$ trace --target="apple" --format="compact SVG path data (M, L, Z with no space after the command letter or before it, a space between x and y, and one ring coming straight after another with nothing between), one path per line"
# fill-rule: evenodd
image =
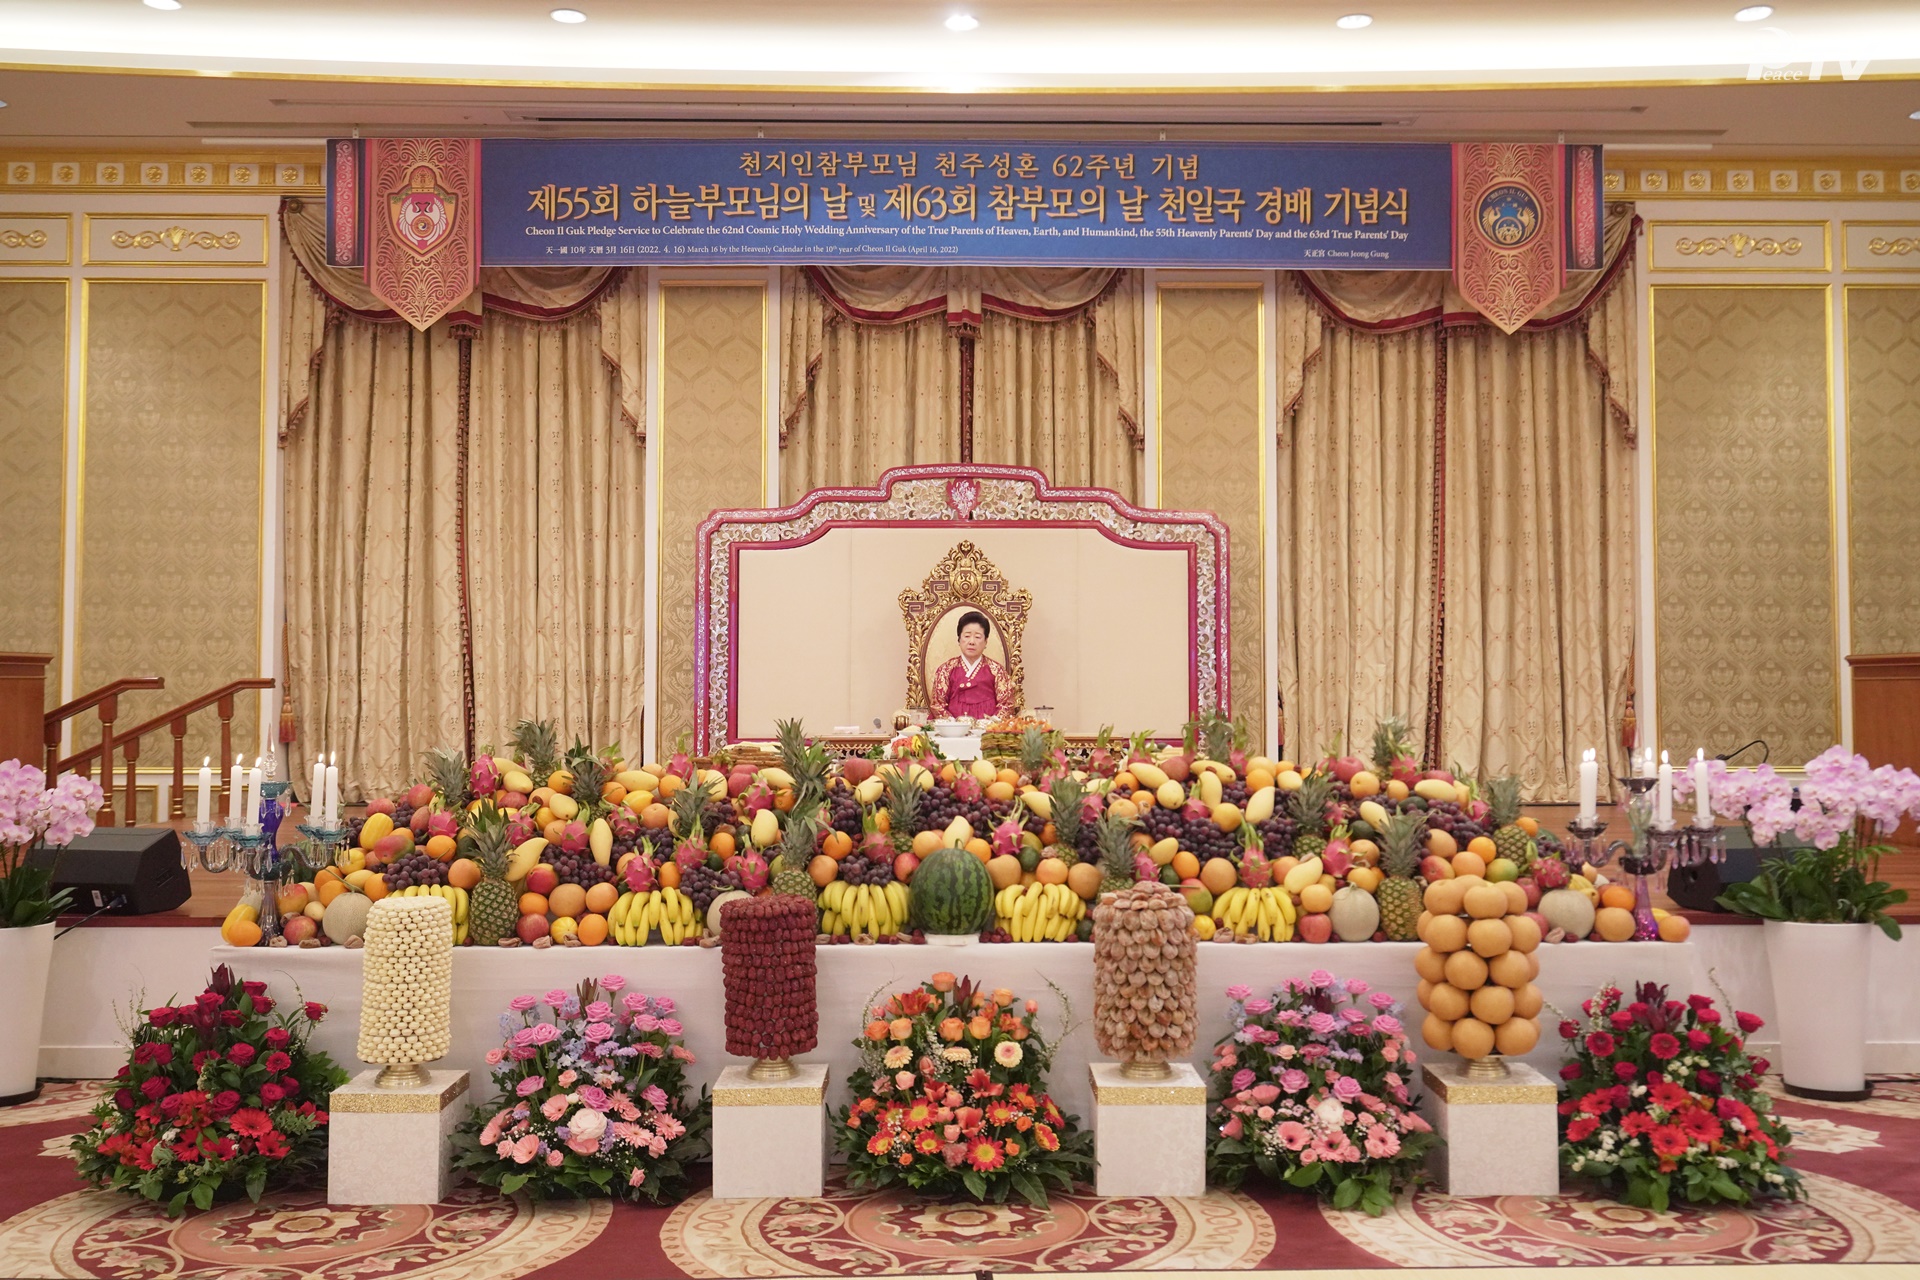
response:
M421 807L414 811L407 825L416 835L424 835L427 831L432 812L429 808Z
M1178 887L1196 916L1210 914L1214 901L1213 895L1200 880L1189 878L1181 881Z
M1529 910L1526 914L1540 928L1543 939L1554 927L1543 914L1536 910Z
M549 936L549 925L545 916L529 914L521 917L514 932L524 942L530 944L541 938Z
M893 874L896 879L903 882L910 881L920 862L919 858L911 852L905 852L898 855L893 861Z
M379 813L391 816L396 810L395 802L388 798L380 797L369 801L366 806L366 810L369 815Z
M1356 775L1366 770L1366 762L1353 755L1339 758L1329 758L1322 762L1322 768L1331 773L1343 783L1350 783Z
M1487 866L1485 877L1488 881L1496 883L1508 881L1516 881L1520 878L1517 864L1507 857L1496 857Z
M1159 766L1169 779L1184 785L1191 776L1191 760L1183 754L1177 754L1159 762Z
M750 788L755 779L751 771L737 769L726 779L729 798L737 798Z
M1538 906L1541 896L1541 888L1532 877L1521 878L1518 883L1526 895L1530 912Z
M276 907L283 918L299 915L303 912L311 897L309 891L301 884L291 884L282 888L276 896Z
M435 794L431 785L424 783L420 783L410 787L405 796L405 800L408 805L416 809L427 807L433 803Z
M302 914L316 922L320 921L324 918L325 906L315 899L309 902L303 909Z
M1454 878L1455 874L1449 860L1434 854L1430 854L1419 862L1419 870L1420 876L1430 883L1434 881Z
M560 883L555 869L549 864L539 863L528 872L525 883L527 891L548 895Z
M309 938L316 936L319 930L318 922L303 914L292 914L283 918L281 932L289 944L296 945Z
M1331 938L1333 930L1330 917L1324 913L1301 914L1298 921L1297 934L1301 940L1311 943L1327 943Z
M1421 773L1418 780L1432 780L1439 781L1449 784L1455 784L1457 780L1453 774L1445 770L1439 769L1430 769Z

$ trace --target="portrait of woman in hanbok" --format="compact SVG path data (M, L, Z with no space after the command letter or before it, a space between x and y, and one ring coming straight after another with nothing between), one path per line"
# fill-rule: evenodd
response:
M1012 690L1005 667L986 654L993 626L985 614L974 609L960 616L956 629L960 653L939 665L929 682L929 710L934 720L969 718L980 722L1019 711L1012 703Z

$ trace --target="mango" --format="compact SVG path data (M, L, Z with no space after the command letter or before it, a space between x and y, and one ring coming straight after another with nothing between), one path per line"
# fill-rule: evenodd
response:
M1289 870L1285 875L1283 885L1287 892L1296 896L1308 885L1317 883L1323 873L1323 863L1321 858L1313 856Z
M390 815L383 813L372 813L367 817L358 837L357 844L363 850L371 852L375 849L379 841L394 831L394 824Z
M611 854L614 838L610 825L605 818L596 818L589 830L589 846L596 863L601 866L609 866L611 862Z
M777 843L781 839L777 813L774 809L764 809L755 815L751 825L750 838L756 847L767 848Z
M1422 779L1413 786L1414 794L1430 801L1457 801L1457 788L1454 784L1435 779Z
M1170 780L1166 772L1157 766L1142 762L1130 766L1130 771L1142 787L1158 792L1161 787Z
M507 791L525 795L530 794L533 789L532 781L526 773L516 768L506 771L502 776L502 787Z
M1162 807L1169 809L1178 809L1185 803L1185 793L1180 783L1169 779L1154 789L1156 802Z
M1277 790L1272 786L1265 786L1252 793L1247 802L1244 812L1246 822L1256 825L1268 821L1273 815Z
M1201 800L1211 808L1218 807L1223 801L1223 785L1219 776L1211 772L1202 772L1196 780L1196 790Z

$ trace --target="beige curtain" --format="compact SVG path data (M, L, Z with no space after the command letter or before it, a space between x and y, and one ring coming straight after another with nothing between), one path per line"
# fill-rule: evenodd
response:
M323 335L312 370L309 408L285 440L285 571L288 678L299 720L293 760L336 751L348 797L393 793L420 774L420 756L430 747L464 745L459 569L456 521L458 345L445 321L422 334L408 326L337 317L316 327Z
M476 743L502 744L523 715L557 720L564 744L576 737L595 744L638 743L643 695L643 447L620 411L618 371L609 368L601 353L603 316L620 299L611 299L600 309L561 323L539 323L490 315L473 345L467 499L467 539Z
M1109 487L1131 502L1139 498L1142 442L1137 425L1142 311L1142 276L1124 271L1086 314L1060 321L1038 321L987 310L982 320L976 350L974 406L974 458L979 462L1029 466L1042 470L1056 485Z
M863 324L845 319L812 285L800 268L783 269L783 416L781 472L783 501L790 503L819 486L870 486L888 467L955 460L961 455L959 414L960 358L943 313L899 324Z
M1286 752L1296 760L1318 759L1339 739L1364 754L1377 717L1390 712L1406 716L1418 739L1425 731L1432 650L1432 534L1436 327L1378 336L1329 324L1317 359L1305 369L1294 413L1278 456L1279 683L1286 720Z
M1634 523L1633 453L1609 403L1608 384L1591 366L1586 328L1578 324L1546 332L1503 336L1484 326L1448 335L1443 757L1481 775L1518 774L1526 796L1539 802L1576 799L1579 753L1590 746L1599 750L1603 776L1617 776L1623 765L1617 739L1631 678Z

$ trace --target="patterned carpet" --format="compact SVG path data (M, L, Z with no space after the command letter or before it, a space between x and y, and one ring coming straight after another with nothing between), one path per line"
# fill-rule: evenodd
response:
M1193 1199L1060 1198L1048 1211L857 1195L833 1185L822 1198L716 1203L703 1192L674 1209L503 1200L471 1191L431 1207L329 1208L316 1192L290 1192L172 1221L149 1206L79 1188L66 1161L66 1138L81 1128L92 1097L88 1085L51 1086L33 1105L0 1111L0 1276L151 1280L174 1276L229 1280L361 1280L372 1275L407 1280L612 1280L643 1276L750 1277L1049 1272L1657 1264L1920 1263L1920 1081L1881 1081L1875 1097L1862 1103L1814 1103L1782 1097L1810 1199L1752 1211L1706 1210L1658 1214L1626 1207L1568 1185L1561 1197L1454 1198L1427 1189L1405 1197L1382 1219L1324 1209L1309 1197L1258 1189Z

